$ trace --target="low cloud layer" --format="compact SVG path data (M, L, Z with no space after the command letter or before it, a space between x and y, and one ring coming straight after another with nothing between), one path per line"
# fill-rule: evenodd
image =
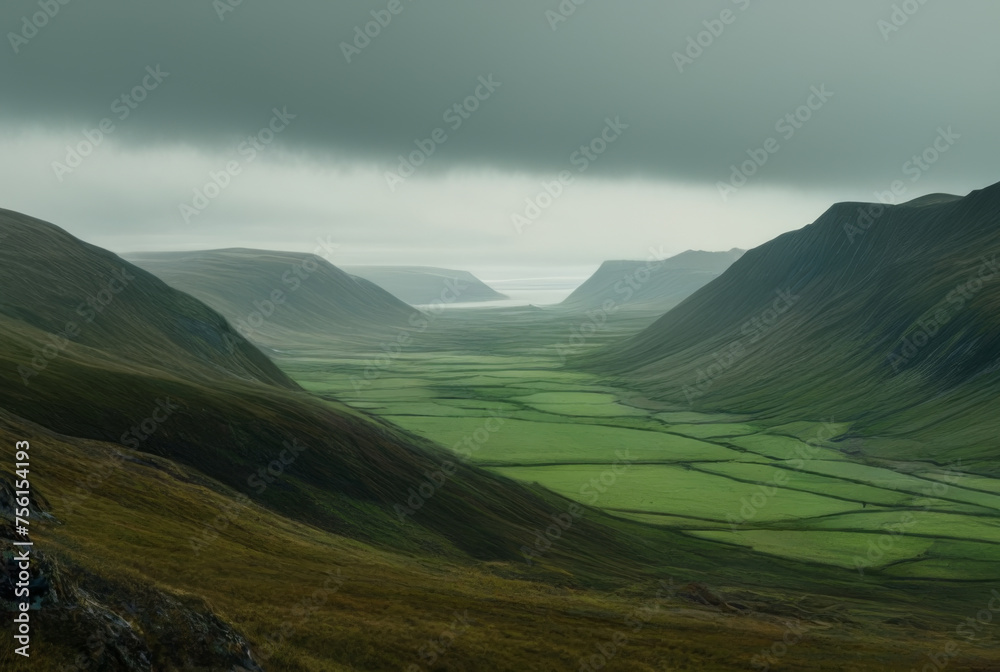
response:
M378 0L364 3L268 2L261 0L159 3L130 0L9 0L0 9L5 44L0 45L0 142L10 179L0 190L4 206L56 212L75 210L86 223L77 235L120 236L121 247L231 240L236 230L257 245L285 211L293 227L378 231L363 245L415 235L436 240L446 236L467 255L510 233L511 220L545 186L566 172L577 182L545 216L579 217L577 238L601 240L594 248L575 240L568 256L550 247L551 256L588 264L607 247L593 211L599 192L615 219L632 224L656 218L642 208L661 207L661 220L670 219L665 194L684 202L685 219L743 220L745 235L689 237L681 229L664 235L700 248L745 245L802 224L802 202L817 210L832 199L870 199L899 179L913 196L934 191L964 192L996 181L997 136L991 126L999 98L994 81L1000 54L992 33L1000 18L1000 6L986 0L875 2L717 0L707 3L573 1L522 2ZM218 202L184 222L176 210L196 189L224 173L242 186L220 188ZM480 185L464 196L448 188L456 181ZM361 180L369 201L342 189ZM637 192L662 195L659 199L628 201ZM514 251L519 243L507 242L495 249ZM91 156L72 156L90 143ZM185 239L192 220L202 228Z

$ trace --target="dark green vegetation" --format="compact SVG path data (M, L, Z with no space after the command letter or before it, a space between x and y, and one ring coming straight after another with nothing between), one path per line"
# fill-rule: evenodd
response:
M965 469L1000 476L997 446L1000 406L1000 184L959 199L933 197L895 207L846 202L833 206L814 223L749 251L725 273L635 337L585 360L589 369L617 377L651 397L705 411L737 409L781 422L828 417L853 425L844 442L865 458L898 460L917 459L945 465L961 460Z
M428 305L435 302L452 303L483 302L508 298L491 288L474 275L466 271L428 267L388 266L352 266L342 269L348 273L365 279L379 286L406 303L413 305Z
M194 296L223 315L240 333L256 343L271 345L295 340L298 334L322 334L328 338L351 342L365 343L376 337L394 333L396 328L406 325L415 311L370 281L350 275L316 254L238 249L208 251L130 254L128 260L158 277L174 288ZM316 251L321 255L326 252L320 247Z
M0 247L0 471L13 462L13 441L32 440L36 502L36 544L59 599L38 612L38 670L57 669L83 652L96 669L141 669L144 652L162 669L253 667L251 661L273 670L575 670L618 632L627 634L608 670L746 670L792 631L803 635L768 663L773 669L912 669L959 641L949 669L993 669L998 663L995 633L987 628L974 641L957 637L955 625L985 608L997 583L999 485L988 468L920 457L936 445L916 443L908 459L872 459L858 416L812 412L762 413L753 405L697 407L572 366L648 327L653 318L621 312L602 321L566 310L480 309L421 314L404 346L388 349L293 325L269 335L279 370L210 308L107 252L85 245L49 224L4 211ZM132 278L88 321L74 314L79 304L99 299L115 270ZM470 621L432 664L419 651L451 629L457 611ZM157 414L165 397L178 408Z
M604 262L599 269L559 305L563 308L579 311L599 309L606 305L627 310L650 311L662 314L717 277L744 254L743 250L733 249L727 252L687 251L667 259L652 259L645 261L631 261L617 260Z

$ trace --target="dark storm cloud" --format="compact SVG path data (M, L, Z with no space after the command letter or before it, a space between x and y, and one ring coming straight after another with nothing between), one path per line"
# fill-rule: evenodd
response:
M77 131L110 115L112 102L142 82L148 66L160 66L170 77L116 129L116 140L134 143L182 143L225 150L267 123L276 105L298 116L281 140L289 147L344 161L373 160L385 166L440 127L448 137L429 168L474 165L544 172L566 169L572 151L599 135L607 118L620 118L630 129L594 167L594 174L637 174L712 183L730 177L730 167L773 137L779 146L753 180L797 185L881 185L900 174L904 162L931 143L942 125L961 135L961 159L950 163L947 175L979 184L991 181L998 141L992 125L1000 98L994 85L1000 53L995 38L1000 6L989 1L723 0L683 3L641 0L484 1L382 0L360 3L306 1L210 0L7 0L0 8L0 24L6 37L0 53L1 121ZM448 108L474 94L481 78L491 76L501 85L457 130L443 116ZM833 94L802 126L775 123L807 103L814 87L824 87ZM387 23L375 38L358 38L375 11ZM34 33L28 24L42 5L53 15Z

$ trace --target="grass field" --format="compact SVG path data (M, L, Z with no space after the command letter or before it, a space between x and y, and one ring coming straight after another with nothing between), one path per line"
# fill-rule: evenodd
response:
M1000 479L965 470L961 464L942 465L930 461L862 462L851 424L817 417L776 424L767 418L733 412L700 413L643 402L630 390L612 387L593 375L567 370L543 334L558 344L560 325L535 324L529 340L519 341L498 326L493 342L482 342L483 353L452 348L465 326L493 318L484 310L477 315L451 314L440 319L438 333L411 351L377 361L375 355L350 359L328 357L320 350L297 353L279 362L304 387L322 395L329 395L455 450L458 456L511 478L541 485L566 496L602 508L615 515L778 556L870 572L924 578L1000 579ZM933 452L925 445L916 454Z

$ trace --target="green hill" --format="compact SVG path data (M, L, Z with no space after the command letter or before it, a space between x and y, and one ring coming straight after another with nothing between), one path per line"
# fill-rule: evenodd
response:
M558 307L579 311L598 309L608 302L620 309L663 313L673 307L722 273L743 254L743 250L733 249L727 252L687 251L665 260L643 261L605 261L598 270L562 302Z
M297 388L269 359L239 335L216 311L109 252L79 240L49 223L6 210L0 210L0 288L0 319L5 323L4 336L21 340L24 351L17 363L19 376L30 381L42 374L67 347L122 366L148 366L169 362L172 372L202 380L251 380Z
M128 260L155 275L173 287L194 296L224 315L239 332L253 341L264 344L293 341L296 334L318 334L347 343L365 343L397 333L417 314L413 309L369 281L348 274L317 255L288 252L245 249L226 249L190 252L137 253L125 256Z
M805 637L787 661L804 669L837 670L845 663L887 659L894 637L913 637L910 629L867 627L874 622L913 620L921 625L923 649L939 650L952 616L980 599L982 585L913 586L890 577L873 576L862 584L838 569L789 560L610 515L461 462L453 453L366 414L300 390L211 308L108 252L81 242L52 225L4 210L0 219L0 455L4 466L14 464L16 441L31 441L33 577L49 587L33 616L38 670L49 672L80 661L97 670L181 669L410 669L429 642L440 641L459 613L470 621L447 655L453 669L537 670L578 669L581 658L628 626L627 669L659 669L665 664L690 669L737 670L780 638L787 618L857 630L850 653L842 653L842 630ZM0 465L0 538L13 540L12 473ZM960 660L990 664L996 652L969 646ZM106 290L113 297L87 322L87 299ZM0 668L14 666L10 648L0 649ZM523 560L527 544L539 551L529 564Z
M453 557L516 561L531 530L569 506L564 499L456 461L453 453L335 401L323 400L301 390L210 308L110 253L77 240L51 224L5 211L1 221L0 284L4 289L0 326L0 408L62 435L119 444L182 464L293 520L386 547ZM570 528L562 562L573 564L581 574L603 582L628 574L641 576L644 564L677 539L657 533L651 547L636 526L637 539L595 520L585 519ZM129 281L91 322L69 331L78 305L110 283L117 272Z
M938 196L896 206L855 203L835 204L814 223L749 251L726 272L627 342L587 358L584 365L624 379L653 397L691 408L742 411L775 418L834 417L877 439L866 440L866 452L901 458L908 456L946 461L960 457L996 471L996 426L1000 357L1000 269L995 266L1000 248L1000 184L960 198Z

